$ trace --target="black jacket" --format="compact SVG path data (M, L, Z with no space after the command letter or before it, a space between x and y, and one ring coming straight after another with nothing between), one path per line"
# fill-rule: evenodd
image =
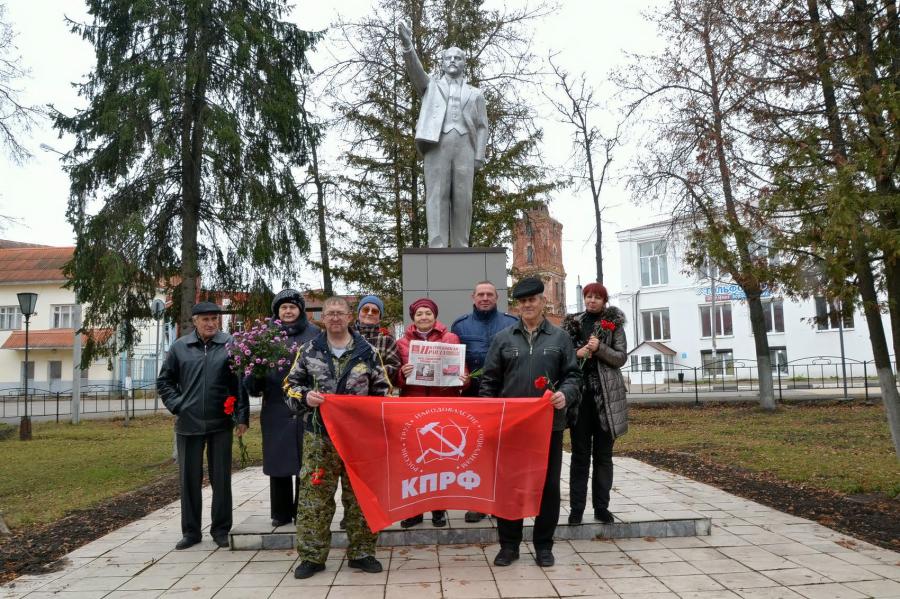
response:
M598 338L600 342L598 349L582 366L584 380L583 384L582 401L594 401L597 408L596 413L600 416L602 429L612 432L613 438L618 438L628 431L628 409L624 380L620 369L627 361L627 343L625 330L626 318L624 312L613 306L606 306L597 318ZM562 324L562 329L568 333L575 347L580 347L586 344L589 337L583 330L584 311L567 317ZM611 322L616 326L611 332L598 327L602 319ZM570 425L574 425L578 417L578 406L569 412Z
M567 407L577 404L580 399L581 374L570 338L566 333L544 319L538 328L531 344L521 322L503 330L494 337L486 358L479 393L480 397L539 397L545 392L535 386L536 379L544 375L556 390L564 393ZM554 410L553 431L565 430L566 425L566 409Z
M185 435L199 435L231 429L234 425L233 417L224 413L224 404L228 396L235 396L237 400L235 410L237 422L241 424L249 424L249 402L237 376L229 367L226 345L232 338L221 330L205 344L198 337L194 331L181 337L172 344L157 380L157 390L167 409L176 416L176 432Z
M266 476L285 477L299 474L301 465L302 427L295 416L286 405L282 384L295 358L293 354L282 371L271 370L265 378L257 378L251 375L243 380L246 388L252 396L262 396L260 422L262 436L263 472ZM301 346L319 334L319 328L309 322L301 312L301 319L289 325L282 325L282 329L288 333L287 344Z

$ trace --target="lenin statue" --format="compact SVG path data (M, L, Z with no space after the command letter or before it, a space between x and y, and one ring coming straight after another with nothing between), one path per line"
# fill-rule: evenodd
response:
M424 159L424 168L426 195L426 215L429 248L469 247L472 216L472 196L475 171L483 166L488 133L488 125L485 99L480 90L467 84L465 80L465 56L461 48L451 47L443 51L441 61L441 74L431 77L427 75L413 47L410 31L403 23L398 28L403 48L403 56L407 71L414 88L423 98L415 133L416 147Z

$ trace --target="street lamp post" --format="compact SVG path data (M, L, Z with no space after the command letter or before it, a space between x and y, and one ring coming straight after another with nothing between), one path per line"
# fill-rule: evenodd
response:
M25 357L24 376L25 398L24 415L20 422L20 440L32 440L32 435L31 423L28 413L28 397L29 331L30 317L34 314L38 295L35 293L23 292L17 294L20 310L25 320Z
M151 313L156 322L156 345L154 357L154 385L159 373L160 334L160 323L165 311L165 302L157 298L151 304ZM154 409L155 413L158 409L159 396L157 391L155 396Z

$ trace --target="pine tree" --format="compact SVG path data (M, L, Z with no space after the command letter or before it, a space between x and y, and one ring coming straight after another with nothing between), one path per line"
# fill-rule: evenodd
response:
M299 217L304 201L290 170L306 161L306 136L298 103L298 73L308 71L307 54L319 37L285 21L289 6L286 0L246 0L242 2L133 0L88 0L92 23L71 23L71 29L95 46L97 64L78 89L89 105L72 116L57 114L54 121L60 132L76 136L70 168L71 194L67 216L77 234L76 250L65 270L79 302L87 304L84 329L121 327L125 346L135 343L133 319L147 314L149 302L160 286L172 291L177 299L170 314L189 328L190 308L197 298L200 272L221 289L247 289L260 273L290 272L292 261L308 250L308 240ZM85 361L99 348L92 342L85 352Z

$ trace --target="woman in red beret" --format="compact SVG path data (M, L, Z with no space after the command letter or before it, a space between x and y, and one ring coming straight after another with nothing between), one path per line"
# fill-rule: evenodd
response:
M408 326L402 338L398 339L397 346L402 364L397 381L401 396L448 397L458 397L468 382L468 372L462 376L463 386L444 387L413 385L407 385L406 380L413 370L413 364L409 363L410 343L415 340L453 344L460 344L460 339L438 320L438 306L432 299L425 297L413 301L409 307L409 313L413 323ZM445 510L432 511L432 522L435 527L442 527L447 525ZM401 521L401 527L408 528L423 522L423 516L419 515Z

